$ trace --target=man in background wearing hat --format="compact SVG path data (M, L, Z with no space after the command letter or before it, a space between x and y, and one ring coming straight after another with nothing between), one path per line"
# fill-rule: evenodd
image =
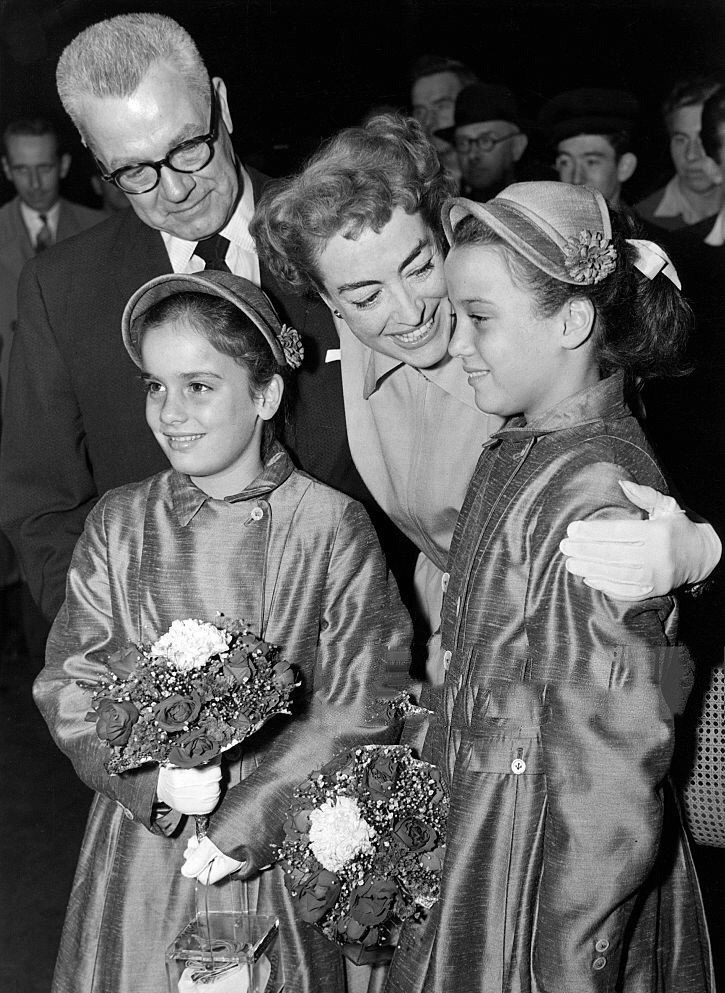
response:
M549 100L540 111L539 123L547 141L556 150L554 166L561 181L598 189L614 207L620 206L622 185L634 174L638 160L632 149L633 134L640 108L635 97L625 91L591 88L564 92Z
M511 91L505 86L475 83L463 89L457 97L453 125L436 132L436 137L453 143L457 153L462 175L463 194L471 199L482 202L490 199L515 180L515 167L527 147L528 137L520 131L520 117L516 99Z

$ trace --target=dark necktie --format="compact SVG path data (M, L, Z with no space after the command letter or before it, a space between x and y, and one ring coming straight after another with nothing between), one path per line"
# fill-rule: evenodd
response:
M225 260L227 250L230 244L229 240L220 234L216 234L211 237L199 242L194 250L194 254L204 260L206 269L212 269L227 272L231 271Z
M35 252L36 254L44 250L48 247L53 244L53 237L52 232L48 224L47 215L43 214L39 214L39 219L43 223L37 234L35 244Z

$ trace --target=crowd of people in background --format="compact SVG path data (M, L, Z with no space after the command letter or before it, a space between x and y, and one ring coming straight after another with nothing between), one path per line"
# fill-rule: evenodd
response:
M725 224L725 76L693 74L662 95L673 173L667 183L632 204L627 185L637 171L641 102L625 90L577 86L542 100L537 117L527 118L513 89L452 58L426 55L411 68L410 106L346 129L329 141L298 174L277 184L238 158L233 143L234 118L224 81L208 74L192 41L175 22L153 15L128 15L93 26L65 49L57 69L58 94L99 171L92 184L100 210L71 203L60 192L71 163L51 122L37 117L9 122L2 134L2 168L16 195L0 209L0 369L2 453L0 467L0 592L6 652L28 652L40 668L47 631L55 618L46 667L35 691L58 744L101 798L91 818L64 933L54 991L111 989L123 962L121 989L134 990L143 945L133 929L134 899L158 898L167 885L169 906L183 913L170 870L149 875L146 853L167 837L154 771L140 792L105 776L85 739L78 681L90 660L147 611L149 624L167 609L194 611L194 595L208 607L223 584L212 565L230 551L220 526L214 547L195 546L203 598L178 562L178 589L169 591L154 555L184 545L224 488L178 494L166 460L184 473L184 452L198 436L157 425L156 440L143 419L134 366L147 362L119 334L129 298L161 276L204 274L214 296L219 282L247 300L265 296L276 312L263 326L268 343L294 325L306 347L293 392L293 417L280 423L278 464L259 500L279 501L301 470L323 483L307 514L324 517L312 540L298 520L301 557L333 541L354 499L366 507L401 593L428 640L424 674L432 697L443 683L449 746L429 738L431 753L458 784L459 710L476 651L478 604L470 602L466 633L453 597L445 599L441 641L441 590L465 593L464 568L474 571L477 532L488 526L483 481L468 490L482 447L492 443L504 490L507 445L522 465L538 438L574 422L588 445L591 419L603 418L653 486L667 489L640 427L624 409L621 384L679 498L707 521L677 534L683 564L646 586L669 621L677 612L670 591L712 572L725 528L725 349L721 342ZM535 827L548 805L533 787L527 839L516 871L522 894L507 907L511 929L526 917L527 938L515 950L501 929L506 968L570 977L572 988L603 969L614 984L621 954L636 991L657 989L649 959L672 944L670 990L711 990L711 958L695 876L679 821L661 790L670 762L671 721L660 713L650 726L652 763L631 806L631 839L651 838L652 863L623 854L638 871L633 939L618 908L636 895L602 895L595 865L565 893L549 894L553 937L532 950L539 897L526 884L535 846L545 867L557 861ZM534 494L529 531L513 514L511 547L485 581L496 594L502 629L516 619L497 586L514 559L530 568L530 533L540 535L541 590L556 572L557 597L542 606L542 642L566 643L573 672L597 625L555 628L567 610L570 575L550 540L601 483L588 469L571 484L566 510L548 501L557 528L541 528ZM503 351L535 391L542 385L548 405L474 402L489 371L466 307L482 263L492 268L490 292L511 319ZM439 934L400 943L388 990L440 990L453 975L473 985L455 900L443 899ZM567 310L566 337L542 354L549 376L512 344L544 292L541 272L567 293L545 318ZM372 990L377 981L300 941L294 952L313 979L290 989ZM236 809L204 838L208 861L227 856L240 871L264 873L270 866L249 856L255 840L237 838ZM725 644L717 588L683 619L694 652ZM586 294L560 259L563 244L579 235L578 218L603 249ZM586 755L597 754L590 781L606 776L606 747L624 756L643 725L616 715ZM635 362L618 339L610 369L593 346L601 325L618 324L652 347ZM659 620L604 601L612 644L620 631L661 629ZM366 570L346 560L346 551L376 542L358 520L341 549L342 601ZM381 592L384 566L375 546L371 597L381 630L402 611L395 593L386 609ZM653 881L663 803L668 806L675 867ZM250 795L259 779L307 774L270 750L261 753ZM452 820L461 842L446 864L463 858L461 893L475 905L466 881L469 822L464 805ZM95 853L112 836L126 869L104 875ZM557 740L550 781L552 810L570 756ZM335 572L323 554L314 618L323 614ZM689 316L672 266L652 242L665 245L695 316L695 334L681 356ZM659 347L676 377L665 385L647 381ZM124 88L97 87L112 59L123 60ZM152 975L167 937L162 928L143 948ZM96 927L111 902L128 924L112 933ZM526 470L532 495L546 472L538 449ZM592 932L566 934L571 898ZM640 519L612 478L609 506ZM499 960L482 953L476 974L499 982ZM537 432L535 416L587 393ZM172 480L154 505L138 480ZM279 518L275 509L263 555L273 561ZM479 950L499 927L481 917ZM505 871L490 866L491 907ZM269 453L255 451L254 472L269 471ZM577 445L569 439L556 457L577 461ZM361 711L367 676L349 694ZM338 678L319 661L323 692ZM283 599L278 622L284 632L293 612ZM526 422L501 430L506 417L529 412ZM600 618L602 598L592 593L591 616ZM236 474L240 492L258 477ZM406 638L407 620L400 620L393 640ZM273 582L260 564L257 586ZM139 507L128 515L130 483ZM577 870L593 853L584 844ZM162 507L169 534L159 537ZM359 631L366 618L349 608ZM465 803L478 790L466 780ZM656 330L664 322L673 348Z

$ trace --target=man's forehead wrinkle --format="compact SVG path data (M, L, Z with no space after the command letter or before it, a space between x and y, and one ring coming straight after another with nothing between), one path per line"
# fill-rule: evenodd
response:
M178 145L192 138L200 136L205 133L206 123L200 110L196 115L189 114L189 119L179 124L173 133L163 139L163 144L159 144L155 125L151 129L142 118L147 118L149 122L157 120L162 108L157 104L150 108L147 100L132 105L129 101L128 109L139 117L131 142L123 141L124 148L114 148L112 156L104 155L99 140L105 136L93 135L93 128L89 129L89 144L94 154L112 171L125 165L143 161L155 161L163 158ZM115 132L111 137L111 141L119 140Z

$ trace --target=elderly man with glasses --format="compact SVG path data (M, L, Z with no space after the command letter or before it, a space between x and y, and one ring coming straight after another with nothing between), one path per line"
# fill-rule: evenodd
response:
M20 282L18 330L13 350L0 471L0 522L15 545L29 586L49 619L63 602L67 566L89 509L106 490L165 469L164 459L144 421L142 391L134 388L135 372L123 349L119 327L124 304L140 285L159 274L221 268L251 279L269 294L284 321L296 327L306 344L306 359L297 379L298 395L294 413L295 433L284 440L303 469L369 504L370 498L353 465L347 443L335 328L325 306L284 293L258 259L248 226L266 177L240 163L232 143L233 122L224 81L211 78L192 39L173 19L153 14L128 14L100 22L84 30L62 54L57 71L58 94L105 179L125 193L131 205L97 227L36 257L26 267Z
M437 138L454 143L462 174L463 193L472 200L482 201L490 199L515 180L515 167L527 147L528 137L520 131L520 116L515 95L504 86L475 83L461 90L456 100L453 126L435 132Z

